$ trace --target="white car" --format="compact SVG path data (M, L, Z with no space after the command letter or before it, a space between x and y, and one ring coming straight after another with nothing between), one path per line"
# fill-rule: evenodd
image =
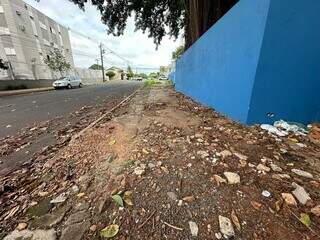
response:
M53 86L55 89L64 88L70 89L74 87L82 87L82 83L80 78L75 76L66 76L68 77L63 77L58 80L57 80L53 82Z

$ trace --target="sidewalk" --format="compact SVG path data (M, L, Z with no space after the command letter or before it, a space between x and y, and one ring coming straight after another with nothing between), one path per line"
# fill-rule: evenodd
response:
M13 230L5 239L18 239L22 236L27 236L42 240L47 239L73 240L88 239L105 239L113 236L117 239L224 239L317 239L320 235L320 197L319 193L320 181L319 146L310 142L308 136L300 136L276 137L265 132L258 126L247 127L234 122L209 109L202 107L168 87L145 87L136 94L129 103L123 105L92 128L54 154L43 154L30 166L0 180L5 183L4 191L0 189L0 232L8 233Z
M16 90L4 91L0 91L0 97L7 96L19 95L31 93L38 92L50 91L54 89L53 87L47 87L43 88L39 88L29 89Z

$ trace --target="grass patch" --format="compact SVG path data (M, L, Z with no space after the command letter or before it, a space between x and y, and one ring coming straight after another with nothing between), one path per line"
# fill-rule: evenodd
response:
M169 80L165 80L167 81L164 81L164 85L167 86L173 86L173 84L174 86L173 81Z
M127 160L129 161L125 162L124 166L127 168L132 168L130 167L134 166L135 162L135 160Z
M144 86L149 86L160 85L161 83L161 81L153 79L150 79L144 82Z

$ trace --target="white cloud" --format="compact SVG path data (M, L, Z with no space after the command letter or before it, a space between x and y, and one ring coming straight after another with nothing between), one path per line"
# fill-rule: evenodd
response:
M26 2L58 22L88 36L96 41L103 42L104 45L128 60L132 66L154 67L158 67L162 65L169 65L172 51L178 46L182 44L182 40L173 41L167 37L164 38L157 51L152 39L148 38L147 34L143 34L142 31L134 31L134 19L130 18L126 29L124 35L117 37L107 34L106 26L101 23L100 14L91 4L87 4L85 12L81 10L75 5L67 0L53 0L55 1L42 0L39 2L32 0L24 0ZM82 36L71 31L70 37L76 66L81 67L87 67L96 62L95 59L99 58L99 51L98 44ZM114 65L125 66L126 64L124 61L112 54L106 54L106 66Z

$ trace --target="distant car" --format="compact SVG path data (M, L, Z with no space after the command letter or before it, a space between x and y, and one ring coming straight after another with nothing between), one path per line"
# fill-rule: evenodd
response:
M168 80L168 78L163 76L161 77L159 77L159 81L164 81Z
M80 78L76 76L66 76L68 77L63 77L58 80L57 80L53 82L53 86L55 89L59 89L64 88L70 89L74 87L82 87L82 83Z
M135 77L130 79L133 81L142 81L144 79L141 77Z

